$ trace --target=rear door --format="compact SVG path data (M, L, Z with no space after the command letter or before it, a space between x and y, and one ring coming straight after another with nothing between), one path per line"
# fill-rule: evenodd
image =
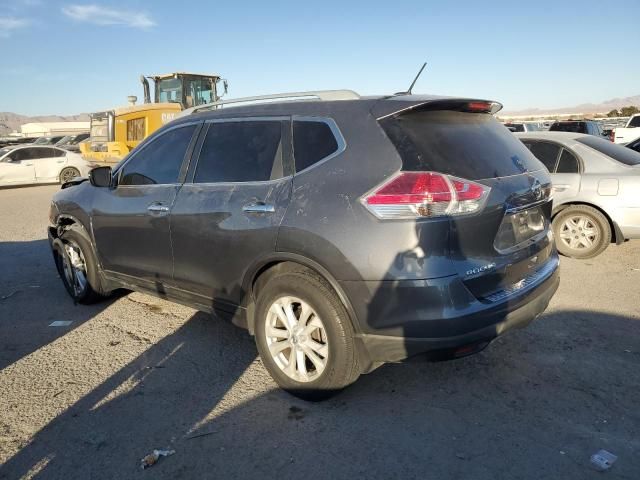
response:
M580 190L581 178L581 164L577 156L564 146L561 150L556 168L551 175L553 184L554 204L559 205L576 198Z
M547 141L523 139L523 142L531 151L547 168L551 174L553 186L554 201L556 205L561 204L568 200L575 198L579 191L581 178L580 174L581 170L580 162L577 156L566 147L556 143Z
M65 155L65 151L61 149L52 147L37 147L38 153L37 158L34 158L34 164L36 179L37 182L46 182L57 181L59 172L62 170L66 161Z
M292 180L291 153L291 130L289 118L275 117L250 118L218 120L207 122L200 142L197 161L190 170L189 179L180 191L171 214L171 229L174 254L174 282L177 287L195 294L206 304L233 311L242 301L244 294L241 286L245 273L256 261L271 254L275 249L278 228L289 202Z
M162 132L133 153L116 172L117 184L114 188L97 188L94 199L92 223L98 254L103 268L108 274L133 283L160 290L164 284L171 280L173 268L169 218L169 213L186 173L186 168L201 122L189 124L182 124Z
M0 185L23 184L35 183L35 171L31 157L33 148L29 147L15 150L9 153L0 164Z

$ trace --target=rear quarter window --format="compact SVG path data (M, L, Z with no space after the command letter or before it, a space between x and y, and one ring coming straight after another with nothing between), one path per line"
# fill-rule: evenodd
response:
M383 119L380 123L402 158L404 171L434 171L472 180L521 174L527 172L541 170L545 168L522 143L490 114L471 113L451 111L431 111L427 112L413 112L394 117Z
M311 166L336 152L339 147L338 142L329 124L322 121L293 120L293 136L295 167L297 173Z

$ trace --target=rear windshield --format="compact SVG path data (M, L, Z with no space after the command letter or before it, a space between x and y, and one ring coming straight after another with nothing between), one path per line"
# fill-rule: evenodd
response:
M615 160L626 165L632 166L640 164L640 153L636 152L633 150L611 142L607 140L593 136L577 138L576 140L580 143L592 148L605 155L606 155Z
M525 131L524 126L523 124L519 124L507 123L509 124L505 124L505 126L514 132L523 132Z
M435 171L471 180L506 176L541 170L545 167L534 157L521 141L489 114L469 113L450 111L409 112L398 117L389 117L381 121L381 125L397 149L403 161L403 171Z
M587 133L586 128L586 124L583 122L558 122L551 125L549 131L560 131L578 133Z

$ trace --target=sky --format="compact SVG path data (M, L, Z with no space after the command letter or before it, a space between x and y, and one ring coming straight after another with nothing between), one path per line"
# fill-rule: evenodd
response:
M127 95L143 96L138 76L179 71L219 74L229 82L228 98L292 91L350 88L363 95L386 94L406 90L423 62L429 63L413 92L494 99L502 102L507 110L562 107L640 94L640 51L640 0L582 1L434 1L374 0L272 1L142 0L112 1L0 0L0 110L24 114L71 114L104 110L126 104Z

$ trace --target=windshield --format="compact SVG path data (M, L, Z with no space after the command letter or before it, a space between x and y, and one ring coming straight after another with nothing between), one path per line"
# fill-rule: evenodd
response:
M577 138L576 141L596 150L601 153L623 164L631 166L640 165L640 153L636 152L633 150L611 142L607 140L593 136Z
M69 143L72 138L74 137L70 136L65 136L61 138L56 144L60 144L61 145Z
M13 148L7 147L3 147L5 148L0 148L0 158L4 157L6 154L13 150Z
M162 103L169 102L182 103L182 83L180 79L171 78L169 79L164 79L159 81L157 85L158 93L158 102Z
M215 101L211 79L195 78L194 79L185 79L185 92L186 96L185 101L185 107L188 108L205 104Z
M47 137L39 137L34 143L34 144L39 145L49 144L49 138Z

